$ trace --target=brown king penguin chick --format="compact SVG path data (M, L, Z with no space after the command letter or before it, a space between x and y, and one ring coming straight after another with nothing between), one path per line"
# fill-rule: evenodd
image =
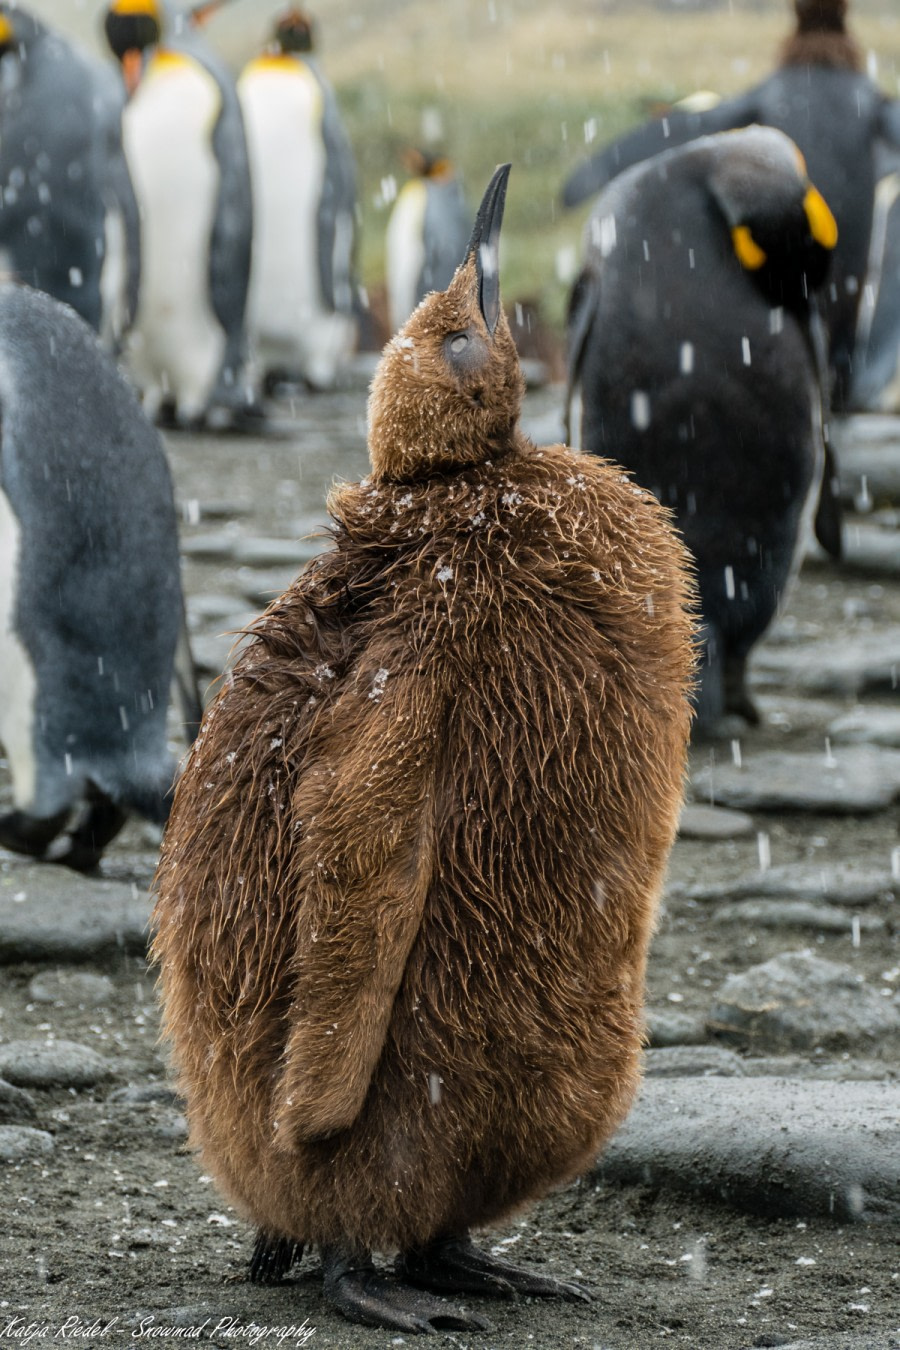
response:
M586 1168L627 1113L639 1079L645 956L682 797L693 655L686 556L663 507L607 462L557 446L536 450L517 426L524 383L499 295L497 247L509 165L489 184L465 259L446 291L428 295L386 349L370 390L370 477L333 492L334 542L263 615L205 721L176 794L157 879L155 958L160 966L165 1025L187 1102L192 1143L224 1192L260 1229L250 1278L279 1279L309 1243L322 1247L326 1298L352 1320L408 1331L483 1328L482 1319L434 1296L436 1292L586 1296L579 1286L522 1270L479 1251L468 1231L497 1221ZM397 1253L396 1277L374 1269L371 1252Z

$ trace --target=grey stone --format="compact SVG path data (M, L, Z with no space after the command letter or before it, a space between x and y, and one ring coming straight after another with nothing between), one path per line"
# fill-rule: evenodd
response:
M162 1119L157 1122L154 1128L154 1132L157 1137L164 1140L182 1141L187 1138L189 1132L187 1119L184 1115L179 1113L167 1112Z
M756 828L752 817L742 812L702 804L688 803L683 808L679 822L678 833L681 838L715 841L746 837L753 834Z
M836 1083L774 1078L721 1078L646 1080L633 1111L598 1162L597 1172L606 1179L698 1193L747 1211L807 1218L822 1214L849 1221L900 1220L900 1085L893 1083Z
M764 644L753 654L754 683L776 683L782 687L819 695L859 696L865 694L896 694L900 686L900 635L890 633L858 634L852 640L836 638L787 646Z
M54 1148L54 1140L50 1134L44 1131L20 1125L0 1125L0 1161L11 1162L43 1157L51 1153Z
M237 529L225 529L220 531L200 533L183 537L180 544L182 555L193 559L220 562L227 562L233 559L233 549L237 536Z
M735 923L774 929L803 928L829 932L870 932L884 930L885 922L877 916L855 914L836 906L825 905L803 900L747 899L720 906L713 911L711 917L714 922L726 924Z
M295 575L304 563L319 555L331 543L327 537L321 535L317 538L270 538L246 537L238 539L233 546L232 555L235 561L244 566L260 568L292 567Z
M149 895L133 884L82 877L71 870L49 864L16 863L0 870L0 964L26 961L49 962L79 961L114 953L142 954L146 948L151 902Z
M868 1332L863 1334L832 1333L810 1339L796 1340L785 1340L779 1343L782 1350L900 1350L900 1332ZM757 1339L756 1344L760 1346L765 1343Z
M707 1042L708 1038L703 1020L691 1014L665 1008L648 1007L645 1014L648 1040L650 1047L659 1047L701 1045Z
M834 720L828 727L828 735L836 744L875 744L900 749L900 708L876 707L861 707Z
M255 507L251 501L232 499L204 499L188 498L179 502L179 507L182 518L190 526L206 520L221 520L230 521L236 518L252 516Z
M900 502L900 447L897 440L897 419L885 416L868 415L837 420L832 430L837 455L842 497L850 504L856 504L862 496L876 505L890 505Z
M109 1078L114 1072L113 1066L101 1055L89 1047L67 1040L46 1041L26 1040L14 1040L0 1046L0 1074L10 1082L18 1086L80 1088L92 1086Z
M232 667L245 640L239 634L229 633L222 633L214 635L194 635L190 641L196 669L204 676L216 677Z
M108 1100L113 1103L135 1104L160 1103L176 1106L181 1104L181 1099L174 1088L164 1083L146 1082L129 1084L110 1093Z
M700 769L692 778L692 788L696 794L716 804L762 812L796 811L817 814L870 814L887 808L900 794L900 753L866 746L837 747L835 754L771 752L747 755L740 769L731 762Z
M37 1114L34 1102L29 1094L14 1086L4 1080L0 1079L0 1124L7 1125L25 1124L35 1119Z
M221 623L236 612L240 606L240 599L229 593L207 592L187 597L186 603L189 621L192 629L203 627L212 622Z
M262 611L291 585L299 570L275 569L264 572L257 572L247 568L241 568L238 573L238 581L243 597Z
M846 1082L853 1081L898 1081L900 1073L895 1065L847 1054L837 1059L808 1058L797 1055L745 1056L741 1059L745 1076L784 1077Z
M843 553L840 565L843 571L871 576L900 577L900 534L882 529L879 525L850 521L845 524L843 531ZM805 561L833 566L833 562L817 543L810 548Z
M767 962L727 978L716 995L706 1022L709 1032L735 1045L756 1050L812 1050L818 1047L875 1049L880 1052L887 1048L881 1038L900 1034L900 1013L892 1000L873 990L849 967L821 959L806 951L785 952Z
M52 1004L65 1007L81 1007L98 1006L108 1003L114 995L114 985L109 977L88 972L60 969L44 971L33 977L28 988L29 997L35 1002Z
M721 882L705 885L694 883L670 886L668 894L673 898L689 897L701 901L754 898L769 896L838 904L851 907L865 906L881 902L889 903L900 897L900 878L895 878L885 869L862 869L850 864L821 864L795 863L753 872L731 882Z
M713 1045L693 1046L680 1045L661 1048L651 1048L644 1055L644 1075L651 1077L723 1076L731 1077L744 1075L743 1061L737 1054L722 1047Z

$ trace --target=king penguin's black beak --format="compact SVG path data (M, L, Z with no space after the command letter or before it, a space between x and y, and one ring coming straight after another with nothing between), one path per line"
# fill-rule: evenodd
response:
M479 306L489 333L493 336L500 315L499 240L511 163L506 163L496 170L489 184L479 208L466 254L466 260L474 256L477 279Z

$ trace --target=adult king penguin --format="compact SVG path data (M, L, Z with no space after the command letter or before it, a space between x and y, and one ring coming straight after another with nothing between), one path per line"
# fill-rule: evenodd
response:
M406 160L414 175L401 189L392 210L386 233L386 275L389 316L393 330L399 328L428 292L445 289L449 285L468 238L470 216L460 181L451 162L444 156L433 156L420 151L410 151Z
M699 729L713 732L727 713L759 720L745 685L747 655L772 619L799 560L806 528L818 506L817 533L832 552L838 551L840 526L832 493L821 491L825 470L821 378L809 296L823 282L837 235L834 219L821 195L809 183L798 149L782 132L755 127L701 139L622 173L599 197L586 228L586 263L574 289L570 309L570 426L573 442L589 452L614 457L671 509L696 563L706 641L698 700Z
M246 127L253 183L255 222L248 319L252 351L263 376L299 376L318 389L333 385L350 357L356 340L354 265L356 195L355 164L334 93L314 57L312 20L293 8L278 19L270 48L246 66L237 84Z
M3 284L0 288L0 733L11 771L14 809L0 816L0 845L89 871L132 810L161 825L166 817L175 769L166 742L166 711L183 617L175 509L168 467L159 437L144 417L131 390L85 324L69 308L29 288Z
M0 9L0 183L0 254L4 273L69 303L97 332L103 330L110 346L127 326L134 300L137 242L137 211L121 147L118 106L105 69L15 4L1 4Z
M878 179L866 284L859 312L854 355L854 366L850 405L852 409L900 413L900 152L889 153L883 147L878 158Z
M835 215L839 233L829 283L820 298L828 333L833 406L841 410L848 402L857 314L865 278L875 191L875 155L880 140L900 148L900 101L888 99L863 72L860 50L845 26L847 0L794 0L797 28L782 48L779 68L770 77L743 94L702 112L677 112L633 130L592 157L575 171L564 186L563 201L570 206L584 200L629 166L695 138L756 123L779 128L793 139L805 156L810 174Z
M578 1286L501 1261L472 1244L469 1228L493 1222L587 1167L626 1113L638 1082L644 962L664 866L678 818L689 721L687 690L693 661L684 553L660 504L609 465L558 446L536 450L518 427L523 381L499 293L497 250L509 165L488 185L466 256L446 291L429 296L386 348L369 397L371 476L332 495L335 542L266 613L204 725L177 793L159 867L156 946L166 1018L195 1146L226 1194L260 1227L251 1278L279 1279L308 1243L322 1247L326 1297L351 1319L408 1331L483 1327L481 1320L431 1292L584 1296ZM371 1251L398 1252L397 1280L375 1271Z
M246 373L245 314L251 256L252 210L249 166L241 111L231 75L183 15L168 20L158 0L112 0L105 19L106 38L120 63L130 96L123 118L123 141L142 216L140 293L136 318L126 346L126 357L149 414L191 424L206 421L215 426L237 424L255 408Z

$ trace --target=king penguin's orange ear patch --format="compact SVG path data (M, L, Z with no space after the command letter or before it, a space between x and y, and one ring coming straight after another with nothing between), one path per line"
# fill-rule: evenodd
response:
M748 226L743 225L732 228L731 232L734 250L737 257L743 267L748 270L754 271L762 267L767 259L766 253L755 241Z
M813 238L825 248L830 250L835 247L838 237L838 227L832 212L824 198L815 187L810 186L805 195L803 204Z

